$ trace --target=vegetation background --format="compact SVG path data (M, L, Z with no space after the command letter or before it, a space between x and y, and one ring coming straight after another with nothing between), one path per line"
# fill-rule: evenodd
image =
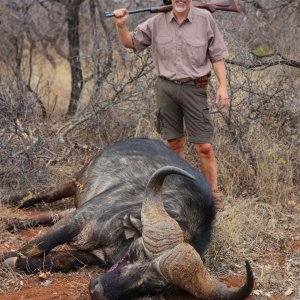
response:
M71 177L100 150L116 141L133 137L160 138L155 131L155 96L153 92L154 74L149 50L139 56L119 46L113 19L105 19L103 13L120 7L137 8L159 5L159 1L123 0L0 0L0 201L29 190L34 192L55 186ZM231 53L226 62L231 104L222 112L214 105L215 81L214 76L209 87L211 110L215 128L214 146L217 154L220 187L224 195L225 209L218 213L214 240L207 254L206 264L220 277L227 275L238 280L244 275L243 259L249 258L255 272L256 284L252 299L300 299L300 228L299 224L300 168L300 4L298 0L240 0L241 13L214 12L215 17ZM50 298L48 289L59 290L57 281L63 282L63 275L47 274L46 279L51 283L46 287L44 276L36 278L0 267L0 299L59 299L59 295ZM21 217L24 213L2 206L0 218L0 250L17 247L30 237L5 231L7 221L14 217ZM69 289L70 299L85 299L89 269L68 275L69 288L66 283L61 289ZM146 14L131 15L128 26L132 29L150 15ZM71 200L61 204L36 206L35 210L56 209L71 205ZM192 146L187 144L187 158L194 166L198 164ZM29 287L48 291L45 298L39 297L37 290L27 295Z

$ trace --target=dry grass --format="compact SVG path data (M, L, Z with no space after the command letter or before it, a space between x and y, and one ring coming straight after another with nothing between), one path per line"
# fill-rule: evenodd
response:
M273 299L277 295L281 299L298 299L300 295L299 284L300 274L299 270L300 258L299 247L300 243L298 215L300 211L300 206L296 206L279 209L256 198L237 198L233 199L227 199L225 209L218 214L217 221L215 225L215 232L214 239L206 256L206 262L219 276L238 275L244 274L244 266L243 261L246 259L250 260L256 279L255 299Z

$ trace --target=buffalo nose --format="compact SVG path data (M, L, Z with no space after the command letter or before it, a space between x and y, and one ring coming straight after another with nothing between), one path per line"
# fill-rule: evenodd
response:
M99 276L93 276L90 281L89 287L89 291L91 298L91 299L96 300L108 300L103 294L103 288Z

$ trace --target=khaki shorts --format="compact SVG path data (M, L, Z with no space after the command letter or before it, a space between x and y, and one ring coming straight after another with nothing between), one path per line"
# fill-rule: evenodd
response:
M157 119L156 124L157 130L161 135L163 139L168 140L179 138L185 136L184 131L184 122L185 125L189 141L193 143L201 144L210 143L213 135L213 128L207 102L207 96L206 89L198 88L191 84L177 84L166 79L158 78L155 86L157 102Z

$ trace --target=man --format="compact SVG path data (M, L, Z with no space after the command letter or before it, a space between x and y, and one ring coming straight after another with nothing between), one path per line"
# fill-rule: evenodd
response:
M222 208L222 200L218 191L216 158L211 143L213 131L208 108L206 91L208 79L212 67L220 85L217 90L216 101L220 108L224 108L228 102L228 97L226 75L224 59L228 53L222 37L210 13L206 10L193 7L190 0L172 0L173 10L169 12L158 14L139 25L134 32L130 32L125 24L129 14L126 8L113 11L120 41L124 47L133 49L138 53L151 45L153 61L158 78L156 84L156 89L158 112L157 126L158 130L170 148L184 159L185 136L183 126L184 119L189 141L193 143L199 157L202 171L209 181L217 207Z

